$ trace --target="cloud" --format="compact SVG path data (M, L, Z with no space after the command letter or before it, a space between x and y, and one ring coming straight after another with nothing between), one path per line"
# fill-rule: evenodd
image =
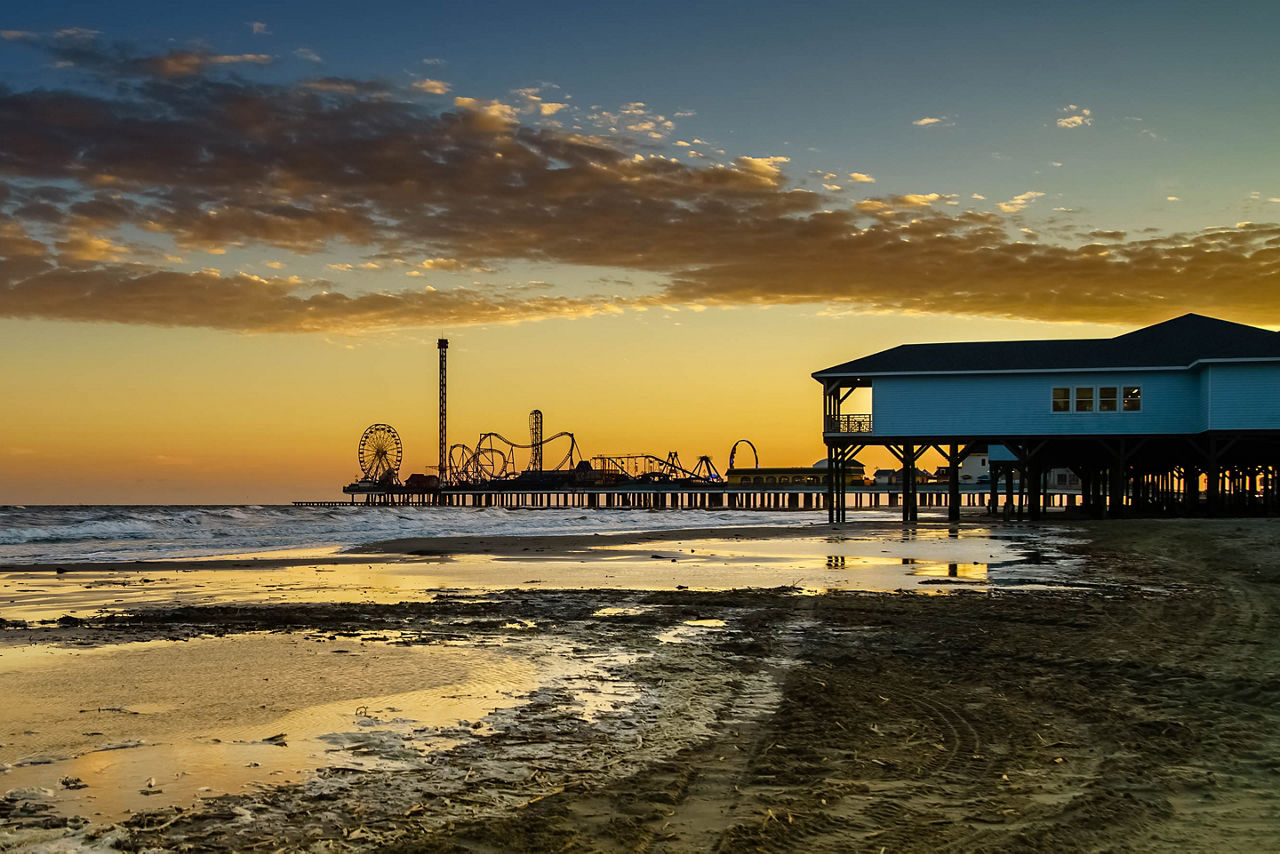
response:
M1175 202L1180 201L1180 197L1174 195L1166 196L1166 201Z
M55 67L81 69L109 79L142 77L179 78L201 75L211 68L235 64L268 65L274 60L269 54L217 54L203 47L172 49L166 53L154 55L140 54L125 44L106 45L101 42L96 31L80 28L67 28L48 35L19 32L16 41L43 51L52 59Z
M868 174L859 172L851 172L849 175L849 180L855 183L875 183L875 178Z
M413 88L430 94L443 95L449 93L451 86L446 82L433 79L423 79L412 83Z
M467 265L455 258L442 258L436 258L424 259L418 266L425 269L429 269L451 271L459 271L467 269Z
M128 248L114 242L109 238L100 236L78 229L72 229L66 238L55 244L63 261L80 262L98 262L105 261L118 262L130 253Z
M1002 211L1006 213L1016 213L1023 210L1038 198L1043 197L1046 193L1038 191L1029 191L1018 195L1009 201L997 203L997 207Z
M900 204L909 207L928 207L934 202L938 201L944 198L941 194L935 193L928 194L907 194L896 197Z
M266 23L258 21L254 21L247 24L251 31L255 35L261 35L270 34L270 31Z
M500 131L508 129L517 122L516 110L511 106L496 100L485 100L466 97L455 97L454 105L469 113L475 121L475 126L481 129L492 131Z
M936 117L926 116L912 122L913 125L921 127L949 127L954 126L954 120L947 116Z
M759 179L762 183L774 186L778 186L782 178L782 172L780 165L789 162L791 158L784 156L766 156L762 157L746 156L740 156L734 160L734 167L744 173Z
M1181 234L1106 244L1060 245L1011 241L1000 215L962 212L893 219L838 235L849 223L837 217L817 235L813 221L769 243L768 251L679 275L661 296L668 302L712 305L813 304L878 311L964 314L1041 320L1116 323L1149 322L1189 311L1236 317L1251 323L1280 323L1280 311L1270 294L1280 283L1280 225L1252 225L1200 234Z
M347 95L384 96L388 94L386 86L380 82L336 77L326 77L303 81L297 85L302 89L317 92Z
M350 331L580 317L657 307L811 305L840 310L930 312L1046 320L1143 322L1191 310L1280 324L1280 225L1241 223L1205 232L1121 234L1087 229L1052 242L1040 223L1025 221L1042 192L1030 190L985 211L965 210L955 195L931 191L869 198L831 210L831 198L795 185L781 156L742 156L719 164L658 154L644 124L660 114L637 102L616 113L619 123L596 133L521 122L537 115L498 101L464 98L434 107L378 82L333 78L285 85L211 73L212 63L193 74L158 75L146 69L149 58L80 37L41 43L46 54L73 55L111 86L0 90L0 316L277 332ZM621 269L650 284L628 287L626 299L606 294L559 296L554 283L535 292L492 287L360 292L379 276L357 274L367 263L433 278L518 263ZM317 254L310 268L338 264L332 280L165 269L164 253L180 258L184 251L226 252L235 246L274 259L283 251ZM1034 243L1020 228L1041 232Z
M293 51L295 57L307 61L315 63L322 63L323 59L315 52L308 48L298 48Z
M641 134L651 139L663 139L674 130L675 123L664 115L651 111L645 103L636 101L626 104L615 111L602 110L595 108L586 118L597 126L612 133L627 132L634 134Z
M271 64L272 56L264 54L219 55L200 51L172 51L166 55L150 58L147 64L152 73L162 77L174 77L198 74L210 66L245 63L260 65Z
M610 299L591 300L552 296L508 295L497 289L468 288L374 293L351 296L320 289L326 282L304 282L294 278L263 278L242 273L227 277L213 270L190 273L163 271L133 274L126 269L109 268L83 271L54 271L0 290L0 317L36 318L171 327L196 327L251 332L351 332L446 325L504 324L615 313L623 310Z
M1058 112L1068 114L1056 119L1056 125L1061 128L1076 128L1093 125L1092 110L1072 104L1061 108Z

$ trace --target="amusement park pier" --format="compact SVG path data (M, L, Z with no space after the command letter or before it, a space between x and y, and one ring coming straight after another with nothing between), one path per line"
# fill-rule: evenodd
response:
M996 499L988 476L930 473L916 467L876 472L872 478L855 459L842 459L835 481L827 459L809 467L761 468L756 445L744 438L732 444L723 476L706 454L687 467L674 450L665 454L629 453L584 457L572 432L544 433L544 414L535 408L528 416L528 442L512 440L497 432L482 433L474 445L447 443L447 339L439 339L439 461L434 474L416 473L400 478L404 450L398 432L388 423L374 423L362 433L356 450L361 476L343 488L346 501L295 501L296 506L405 506L675 510L679 509L832 511L836 508L900 507L903 494L911 494L913 505L947 507L953 514L962 506L994 508ZM1045 501L1052 505L1073 506L1079 491L1063 483L1063 489L1045 491ZM739 450L750 451L752 465L737 466ZM1022 501L1006 500L1006 509L1021 507Z

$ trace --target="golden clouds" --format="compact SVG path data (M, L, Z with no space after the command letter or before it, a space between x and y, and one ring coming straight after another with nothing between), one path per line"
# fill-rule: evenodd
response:
M455 97L454 105L470 114L475 120L475 126L480 129L494 132L506 130L515 124L517 119L514 107L496 100L484 100L467 97Z
M243 273L227 276L211 269L193 273L163 271L135 274L125 268L107 268L79 271L57 270L0 290L0 316L181 327L197 327L254 332L352 332L437 325L457 326L481 323L513 323L614 313L621 310L609 301L587 301L549 295L509 294L499 289L464 288L349 295L326 290L308 295L300 293L326 283L305 283L295 277L267 279Z
M430 94L441 95L447 94L450 90L450 85L444 81L432 79L424 79L412 83L413 88Z
M780 156L767 156L763 157L741 156L734 160L734 165L736 169L759 180L764 185L778 187L782 182L782 174L781 165L790 161L790 157Z
M1002 211L1006 213L1016 213L1021 211L1037 199L1043 197L1046 193L1038 191L1027 191L1005 202L1001 202L997 203L997 207Z
M109 238L98 236L77 228L69 229L67 237L56 244L60 257L63 261L86 262L121 262L129 252L127 247L115 243Z
M618 136L520 122L547 113L539 90L519 90L513 104L458 96L449 110L430 109L407 89L335 77L282 86L203 76L219 63L206 60L191 73L160 75L142 70L148 61L79 40L49 48L113 78L112 92L0 91L0 271L0 316L299 332L522 321L661 306L794 304L1066 320L1145 321L1173 310L1256 311L1255 323L1280 319L1274 298L1280 234L1254 224L1195 235L1141 236L1083 229L1072 243L1044 243L1053 232L1023 219L1045 192L1029 189L985 212L962 210L959 197L941 192L883 195L824 211L831 198L790 184L786 157L758 155L703 166L651 150L670 122L638 101L601 118ZM556 297L553 286L534 292L449 283L514 262L611 268L652 273L622 301L609 295ZM147 267L187 249L223 254L237 247L267 247L299 253L358 252L358 257L322 257L343 284ZM392 269L430 282L433 289L373 294L354 292ZM852 183L875 183L868 173L852 172ZM239 264L233 251L219 263L230 270ZM821 182L836 188L838 175L822 172Z
M1067 114L1056 119L1056 127L1070 129L1090 126L1094 123L1091 109L1072 104L1061 108L1060 112Z

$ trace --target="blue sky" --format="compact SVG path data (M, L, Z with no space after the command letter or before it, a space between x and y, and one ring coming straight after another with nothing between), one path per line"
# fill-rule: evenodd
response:
M1034 189L1065 206L1088 212L1097 228L1132 228L1135 218L1161 228L1195 228L1264 215L1267 205L1249 204L1249 193L1280 197L1280 176L1270 157L1276 134L1274 33L1280 30L1280 6L1273 3L840 3L371 3L249 3L185 4L135 3L38 3L7 12L3 27L44 33L78 26L152 50L201 44L220 54L267 53L277 61L256 76L283 81L317 73L401 83L428 77L449 82L452 95L501 99L516 89L541 86L583 108L640 102L667 118L685 111L670 138L703 138L732 154L789 156L788 177L814 185L811 172L864 172L877 178L876 192L982 194L994 202ZM0 71L11 84L49 83L57 78L18 48L0 51ZM1092 125L1065 132L1055 124L1071 103L1089 110ZM925 116L947 119L932 128L911 125ZM313 51L321 63L296 58L298 50Z

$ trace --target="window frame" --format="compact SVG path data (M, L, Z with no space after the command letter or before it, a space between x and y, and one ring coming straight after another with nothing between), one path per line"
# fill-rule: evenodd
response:
M1068 413L1089 414L1142 413L1143 409L1142 402L1142 384L1089 385L1051 386L1050 399L1050 413L1055 415ZM1103 397L1103 390L1113 392L1115 397ZM1056 394L1063 391L1067 393L1065 401ZM1082 397L1080 392L1088 392L1088 397ZM1104 401L1112 407L1104 409ZM1067 408L1058 408L1064 401ZM1083 402L1088 408L1080 408Z
M1121 386L1098 386L1096 392L1097 412L1116 412L1120 411L1119 407L1120 401L1120 392ZM1103 392L1108 390L1111 394L1109 398L1103 396ZM1109 407L1103 404L1109 404Z
M1096 387L1092 386L1073 386L1073 411L1077 413L1093 413L1097 411L1095 407L1096 397ZM1082 396L1081 392L1088 392L1087 396Z

